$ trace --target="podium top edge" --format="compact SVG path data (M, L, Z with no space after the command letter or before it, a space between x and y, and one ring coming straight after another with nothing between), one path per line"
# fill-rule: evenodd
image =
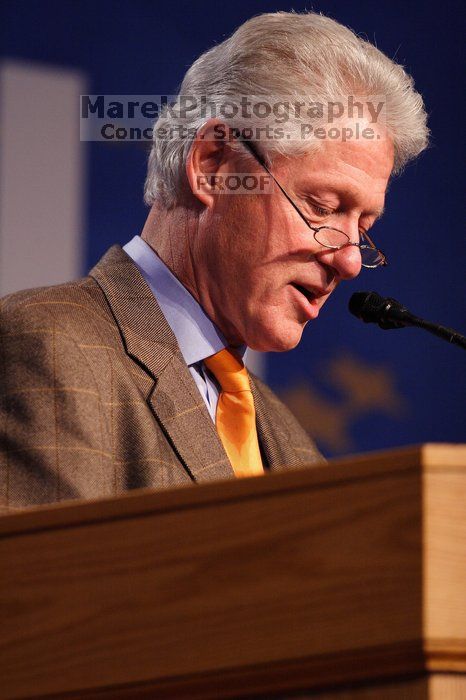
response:
M353 455L332 460L312 467L273 473L247 479L218 481L200 485L193 484L172 489L157 490L146 488L126 492L118 496L91 500L74 500L28 507L0 515L0 537L25 534L36 529L55 529L129 518L192 508L207 507L225 502L263 498L299 490L340 487L345 483L377 478L409 472L421 474L435 472L447 473L456 472L466 475L466 444L427 443L419 445Z

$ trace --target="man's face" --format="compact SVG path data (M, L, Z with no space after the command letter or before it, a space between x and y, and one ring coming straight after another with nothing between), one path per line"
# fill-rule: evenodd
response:
M320 309L341 280L354 278L361 270L360 251L353 245L336 251L325 248L315 241L313 234L274 183L270 194L220 195L201 219L196 247L197 268L202 278L201 302L233 346L244 343L254 349L264 351L285 351L293 348L299 343L305 324L317 317ZM270 169L313 226L329 225L344 231L352 242L359 242L359 231L368 231L383 209L387 184L393 165L393 146L389 139L381 135L379 139L342 142L326 141L318 152L307 156L289 159L278 157ZM240 172L232 161L223 163L219 172ZM257 174L264 174L261 166L257 165Z

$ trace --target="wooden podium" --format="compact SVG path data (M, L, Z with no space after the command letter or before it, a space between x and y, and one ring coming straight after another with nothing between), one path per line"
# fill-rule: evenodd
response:
M345 699L410 700L421 698L466 699L466 446L426 445L340 460L318 468L159 492L141 489L115 499L40 507L0 518L0 698L134 699L142 698L203 700L240 697Z

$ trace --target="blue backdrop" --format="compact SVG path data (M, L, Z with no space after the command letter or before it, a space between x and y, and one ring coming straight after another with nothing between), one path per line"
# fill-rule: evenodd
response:
M401 300L416 313L466 332L465 303L465 247L463 231L462 165L464 152L462 84L463 73L464 4L448 0L442 4L393 0L346 2L342 0L322 0L311 7L346 24L376 43L380 49L406 66L426 102L433 137L431 147L392 184L387 201L387 214L377 226L377 241L390 259L389 268L363 272L359 279L341 286L329 301L320 319L307 327L301 345L291 353L267 355L267 380L291 405L328 455L427 441L466 441L464 352L418 330L385 331L363 325L345 311L352 291L370 288ZM203 51L226 36L251 15L266 11L307 9L305 3L268 2L261 0L221 4L210 1L173 3L164 8L152 0L112 1L3 0L0 11L1 56L82 69L88 76L90 94L173 94L189 64ZM141 145L92 143L83 145L88 151L87 269L114 242L123 243L140 231L146 215L142 194L147 152Z

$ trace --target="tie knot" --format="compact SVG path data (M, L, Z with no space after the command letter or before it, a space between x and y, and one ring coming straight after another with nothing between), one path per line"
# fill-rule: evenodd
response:
M205 359L204 363L218 381L223 391L229 392L250 391L250 386L248 373L243 362L236 357L230 349L224 348L223 350Z

